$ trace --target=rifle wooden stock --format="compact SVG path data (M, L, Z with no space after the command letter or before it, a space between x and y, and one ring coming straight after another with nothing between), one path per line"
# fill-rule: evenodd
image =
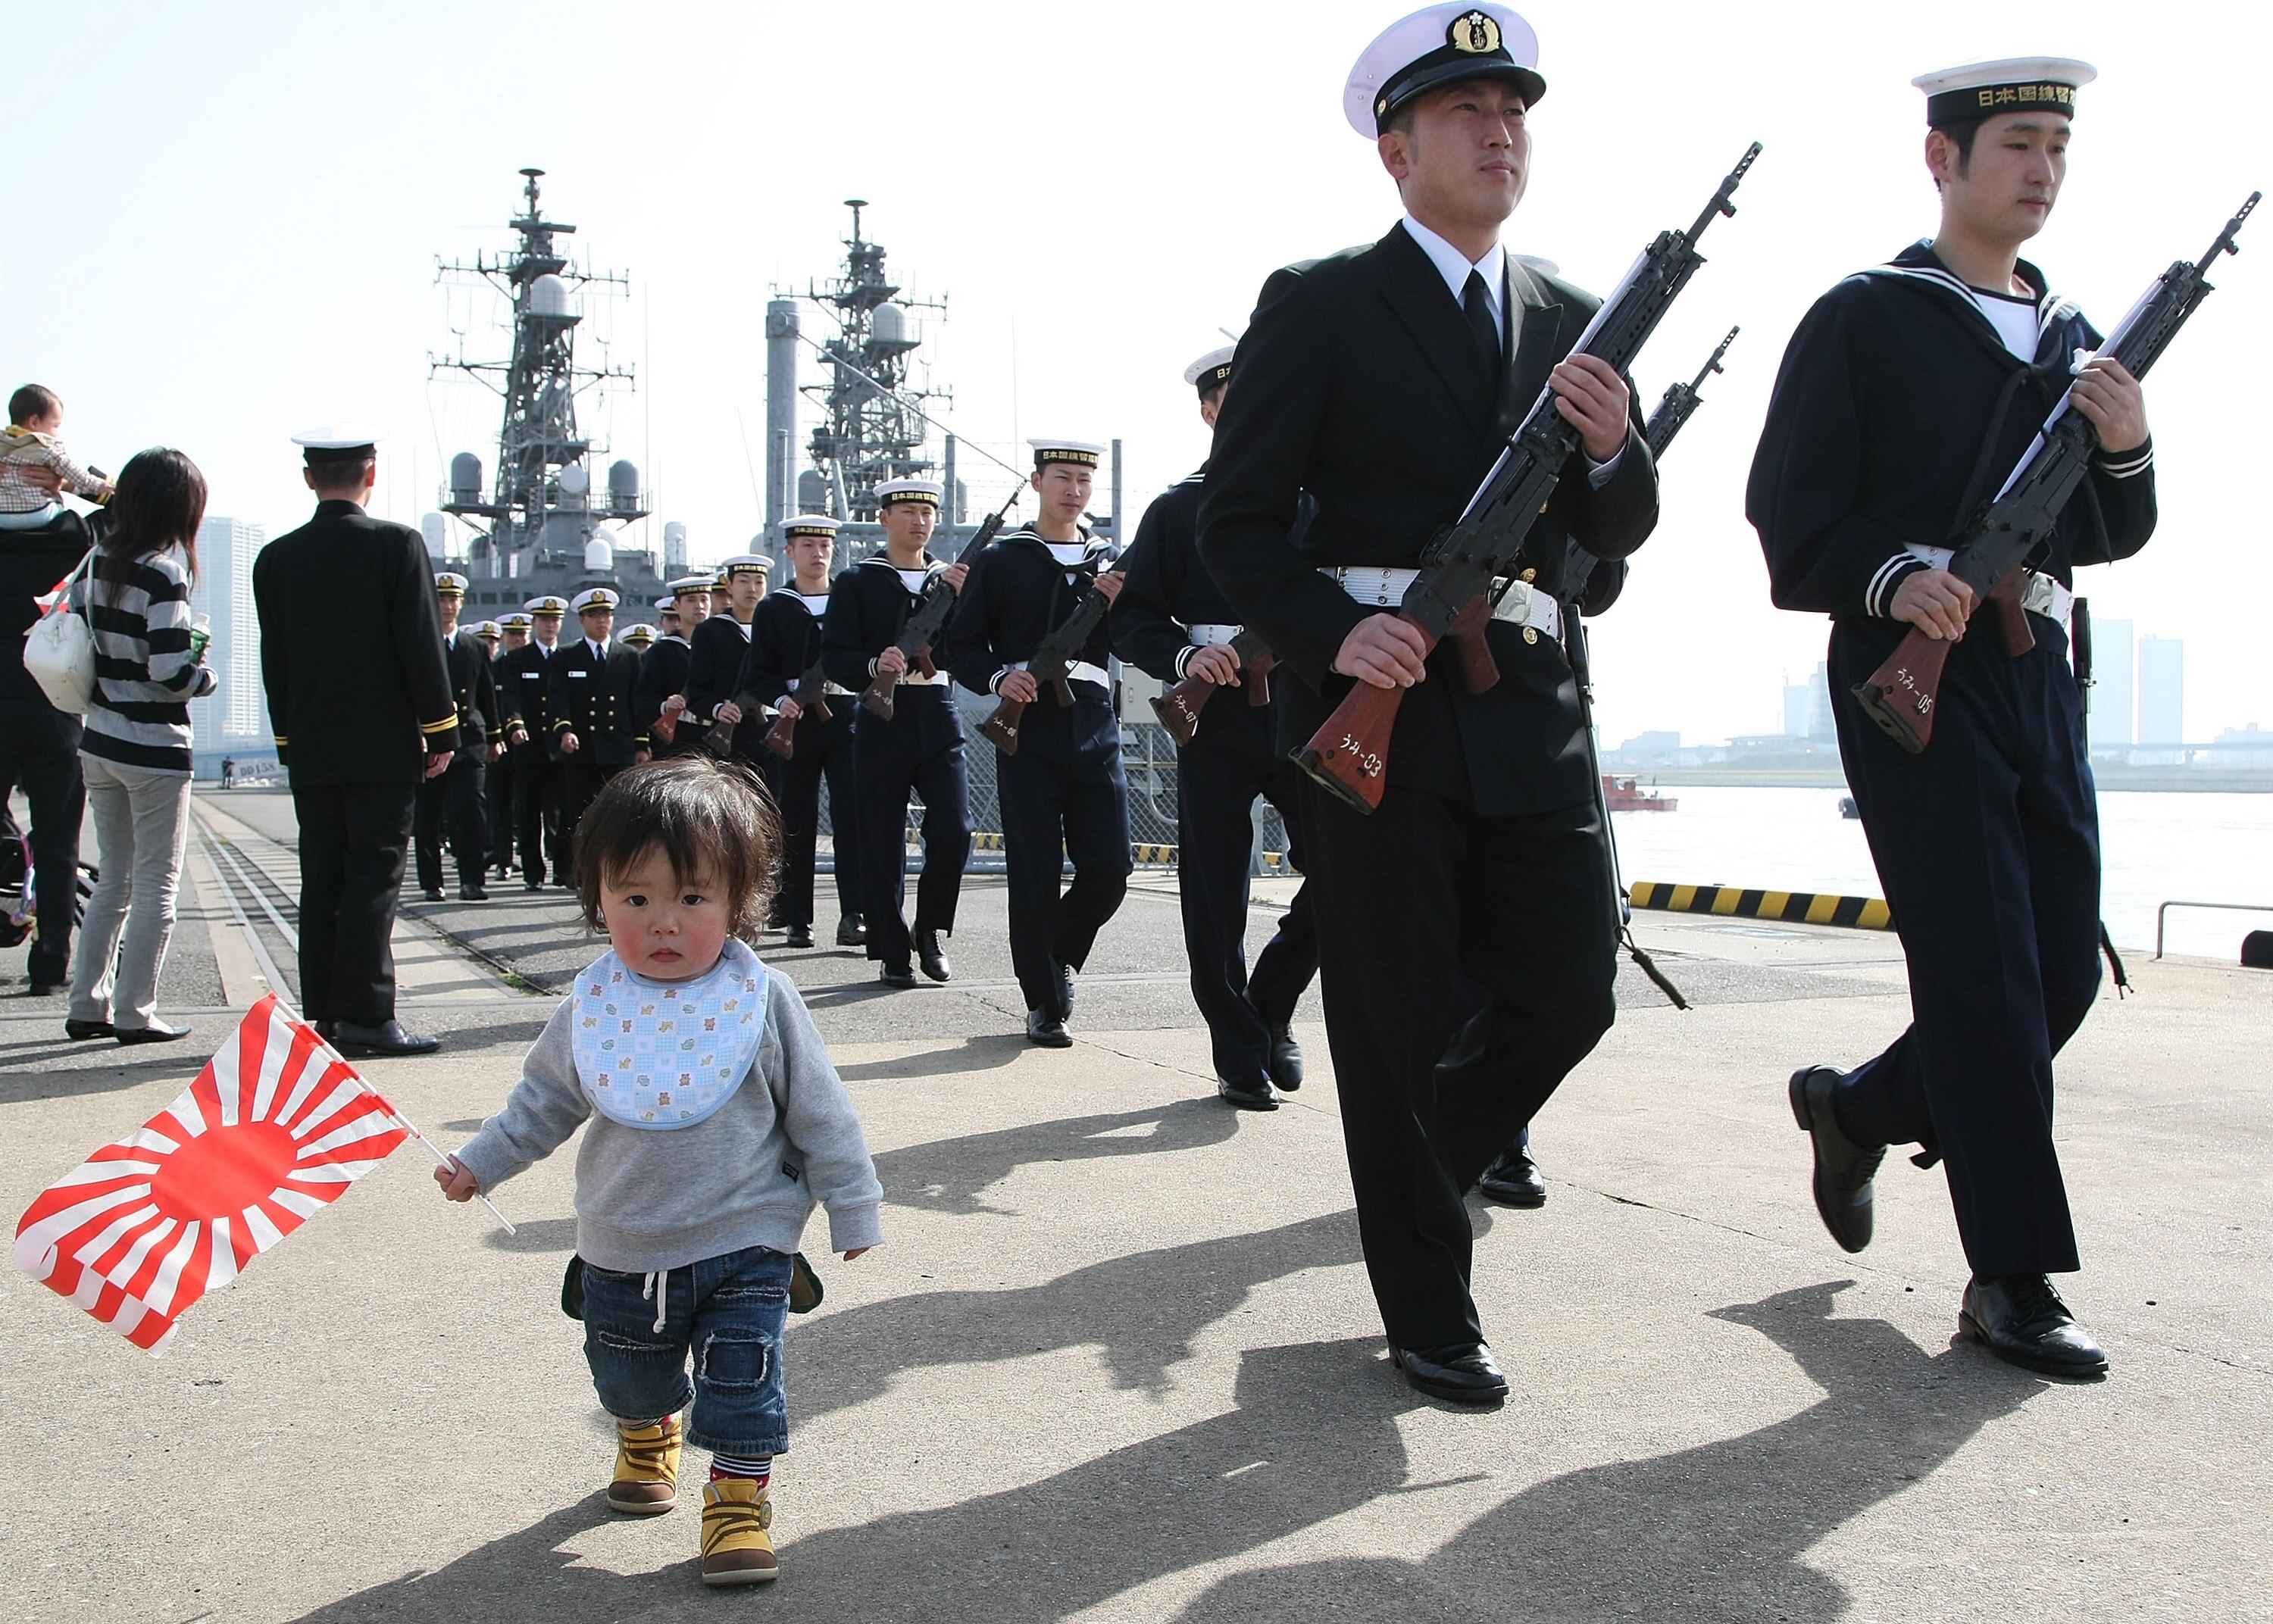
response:
M1016 755L1018 745L1018 732L1028 701L1007 699L1001 699L995 711L981 723L979 731L1005 755Z
M1921 754L1932 741L1933 714L1953 641L1933 639L1912 626L1890 658L1852 692L1878 726L1910 754ZM1984 600L1976 601L1975 616L1984 603L1994 608L2001 647L2009 656L2017 657L2036 647L2022 601L2022 585L2026 571L2008 570Z
M829 720L833 714L827 702L824 679L810 677L800 682L791 696L800 707L800 717L780 716L766 734L763 742L768 750L784 760L792 760L794 753L794 734L797 722L806 715L822 721Z
M1154 714L1179 747L1189 745L1196 735L1200 714L1220 685L1198 676L1188 676L1150 701ZM1246 691L1249 708L1266 708L1271 701L1269 675L1277 663L1276 656L1258 644L1255 650L1242 660L1239 685Z
M879 673L863 692L859 699L862 707L882 720L889 722L894 717L896 692L898 682L897 675L888 676ZM939 674L926 647L911 655L911 665L926 679L934 678Z
M1322 788L1362 814L1378 808L1384 787L1388 745L1407 690L1401 687L1379 688L1361 679L1294 760ZM1436 640L1409 617L1400 613L1398 617L1421 629L1428 654L1433 652Z
M793 760L795 719L786 716L779 716L765 736L763 741L765 748L784 760Z

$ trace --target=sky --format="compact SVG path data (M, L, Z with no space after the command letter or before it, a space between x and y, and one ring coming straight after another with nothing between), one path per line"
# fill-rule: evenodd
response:
M855 195L910 296L947 299L923 351L961 437L1002 457L1037 433L1123 442L1129 513L1206 454L1184 365L1240 329L1272 268L1378 237L1399 215L1393 187L1339 111L1348 67L1398 5L1155 0L1143 5L655 4L129 4L80 0L11 19L12 161L0 172L0 377L58 389L73 453L111 469L142 445L178 445L206 471L214 511L284 531L309 509L289 434L330 419L376 421L390 434L375 511L412 524L433 505L453 452L494 457L495 399L463 379L430 379L430 356L505 354L496 303L437 284L437 262L504 249L525 164L544 168L546 212L576 225L579 259L631 277L627 298L589 302L582 355L635 368L638 380L586 399L582 421L646 471L657 511L626 540L657 548L665 520L684 521L697 561L739 551L761 522L765 300L835 273ZM2029 256L2105 326L2172 259L2196 256L2273 164L2254 99L2217 85L2273 46L2269 13L2249 8L2103 4L1889 7L1542 3L1524 8L1542 41L1531 184L1504 239L1602 292L1658 230L1689 222L1750 140L1767 147L1692 283L1634 369L1646 409L1736 324L1744 333L1663 468L1664 518L1594 641L1604 738L1670 728L1693 742L1780 728L1782 691L1821 660L1827 623L1773 610L1742 490L1776 365L1792 327L1826 287L1933 229L1916 73L1969 60L2048 52L2092 59L2060 206ZM2266 465L2263 377L2273 368L2273 212L2147 383L2163 519L2139 558L2081 576L2096 615L2185 640L2187 737L2273 719L2265 659L2273 530L2248 470ZM974 501L1009 488L963 457Z

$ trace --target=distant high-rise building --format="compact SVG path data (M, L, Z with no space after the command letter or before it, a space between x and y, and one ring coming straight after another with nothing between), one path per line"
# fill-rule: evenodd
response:
M226 517L207 517L198 537L199 580L192 595L192 611L207 618L213 634L208 660L219 680L214 692L191 703L194 749L200 752L274 748L266 711L260 665L260 631L252 593L252 565L266 539L262 528Z
M1787 685L1783 688L1783 720L1782 732L1788 737L1803 739L1809 735L1812 704L1812 690L1810 685Z
M2183 640L2149 636L2138 640L2138 744L2151 745L2174 745L2185 741L2183 700ZM2140 759L2166 764L2182 759L2176 751L2157 751Z
M1810 708L1806 735L1812 741L1826 744L1835 742L1836 722L1832 707L1833 702L1826 662L1818 662L1810 686Z
M2134 628L2132 621L2094 618L2091 625L2092 663L2095 684L2088 697L2089 740L2094 747L2128 746L2138 740L2134 729Z

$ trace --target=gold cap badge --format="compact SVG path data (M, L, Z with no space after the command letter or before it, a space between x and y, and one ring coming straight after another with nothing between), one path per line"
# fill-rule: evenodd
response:
M1455 19L1447 29L1447 42L1451 48L1464 54L1481 55L1498 52L1502 46L1501 30L1496 19L1482 10L1472 10Z

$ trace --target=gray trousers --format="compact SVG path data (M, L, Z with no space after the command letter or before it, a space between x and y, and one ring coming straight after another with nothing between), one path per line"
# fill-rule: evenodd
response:
M176 919L177 887L186 847L191 776L125 765L83 753L81 763L99 851L100 878L86 907L76 949L68 1014L74 1021L110 1022L122 1031L146 1029L155 1019L156 986Z

